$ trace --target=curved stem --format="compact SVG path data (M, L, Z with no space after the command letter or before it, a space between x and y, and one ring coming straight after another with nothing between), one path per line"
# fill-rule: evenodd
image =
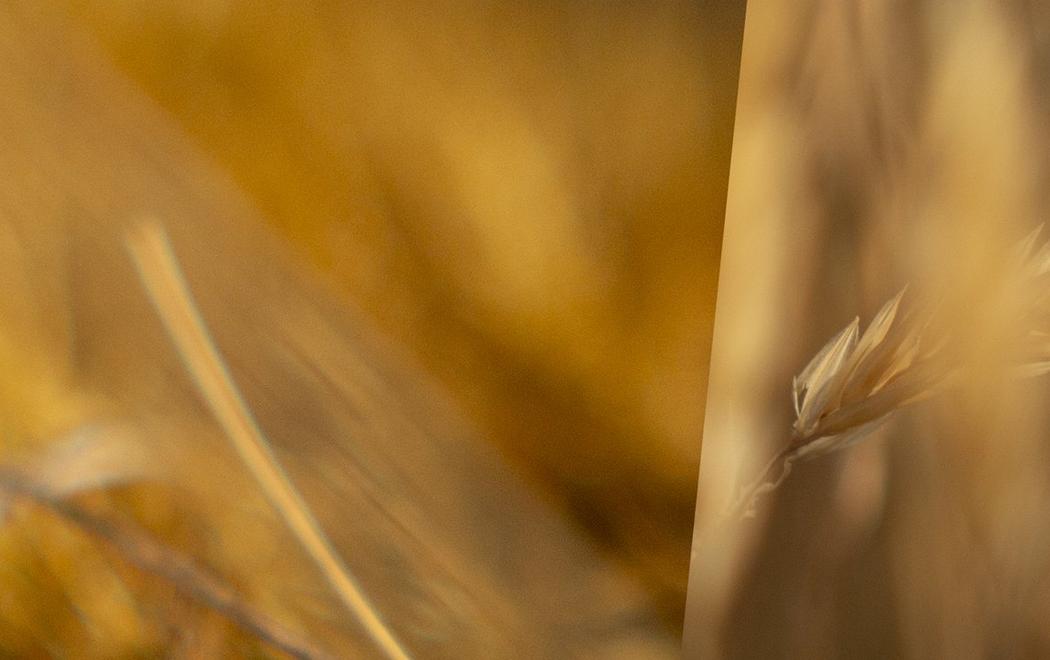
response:
M200 392L262 490L325 577L352 616L358 621L384 655L391 660L409 660L409 655L337 552L302 496L281 465L234 382L198 310L163 228L156 222L145 222L128 235L128 245L144 286L178 352L194 378Z

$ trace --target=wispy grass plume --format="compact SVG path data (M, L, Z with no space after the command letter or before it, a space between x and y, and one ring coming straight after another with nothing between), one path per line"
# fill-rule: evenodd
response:
M929 333L931 313L904 306L905 289L885 303L862 334L858 317L828 341L793 380L792 389L795 417L788 443L779 450L750 485L742 489L730 508L730 514L753 516L757 499L775 489L789 476L794 462L832 452L860 441L908 405L934 395L950 383L962 365L953 363L953 356L944 349L951 339ZM1022 334L1018 339L1020 360L1013 372L1020 376L1036 376L1050 372L1050 282L1050 241L1038 244L1043 228L1042 224L1014 247L1012 277L1005 282L1012 294L1020 293L1022 303L1019 309Z

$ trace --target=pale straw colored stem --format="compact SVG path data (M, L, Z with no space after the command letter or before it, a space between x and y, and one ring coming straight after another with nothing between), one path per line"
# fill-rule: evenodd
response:
M406 660L410 657L382 619L335 550L300 494L281 466L233 381L216 347L196 306L165 232L158 222L147 222L128 233L127 244L146 290L164 325L203 396L259 485L350 612L360 623L379 648L392 660Z
M791 473L795 447L791 446L779 452L771 459L753 482L743 489L726 513L727 518L750 518L755 515L757 500L762 496L778 488ZM775 478L771 476L779 465L780 470Z

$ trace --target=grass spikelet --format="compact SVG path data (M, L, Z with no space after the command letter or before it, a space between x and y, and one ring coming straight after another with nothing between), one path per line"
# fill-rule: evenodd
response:
M943 391L961 367L945 349L952 338L927 336L931 314L903 308L906 288L884 304L861 335L857 318L829 340L793 380L792 389L795 417L789 441L774 456L749 486L743 488L730 507L730 515L753 516L757 500L781 485L787 479L795 462L833 452L862 440L903 408ZM1046 311L1047 274L1050 270L1050 240L1035 248L1042 231L1042 224L1014 247L1014 275L1003 284L1011 289L1003 295L1019 291L1026 296L1018 314L1023 327L1019 338L1021 362L1014 367L1014 374L1024 378L1050 373L1050 334L1044 328L1050 317Z

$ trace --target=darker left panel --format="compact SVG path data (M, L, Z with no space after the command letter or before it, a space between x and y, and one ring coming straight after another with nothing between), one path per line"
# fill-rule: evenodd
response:
M0 8L0 565L0 656L52 655L214 657L675 658L679 653L746 3L706 1L512 3L177 0L131 3L16 0Z

